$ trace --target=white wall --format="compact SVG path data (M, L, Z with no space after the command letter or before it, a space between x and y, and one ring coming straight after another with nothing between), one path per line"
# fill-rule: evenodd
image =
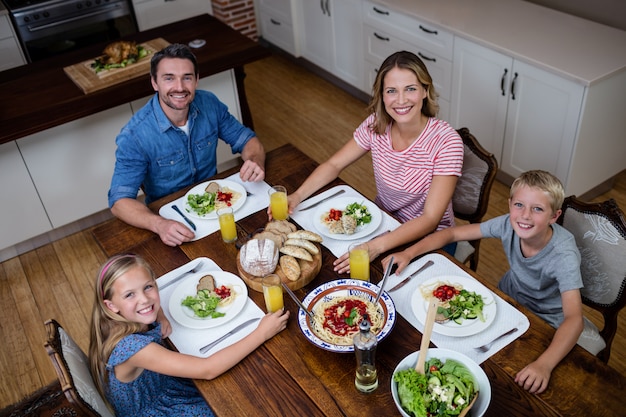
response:
M626 30L626 1L622 0L525 0L527 1L561 11L587 19L623 30Z

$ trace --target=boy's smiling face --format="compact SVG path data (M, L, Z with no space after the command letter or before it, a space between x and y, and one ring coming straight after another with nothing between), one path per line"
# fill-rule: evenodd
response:
M547 193L537 188L525 186L522 186L515 191L513 195L509 200L510 221L514 230L523 241L532 242L534 246L541 245L545 246L551 236L551 229L550 225L554 223L560 214L560 210L553 212L550 199Z

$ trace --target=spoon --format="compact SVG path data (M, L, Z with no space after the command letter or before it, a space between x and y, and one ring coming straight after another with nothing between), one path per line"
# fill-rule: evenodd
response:
M393 255L390 260L384 273L378 293L373 303L375 307L376 306L381 296L387 279L390 274L393 264L394 260Z
M472 400L467 406L467 407L463 409L459 415L459 417L465 417L470 410L473 406L478 398L479 392L477 391L474 396Z
M425 375L425 367L424 367L428 349L430 342L431 337L437 309L437 301L434 299L432 299L429 304L425 321L425 325L424 330L421 341L419 355L417 363L415 368L418 373Z
M282 285L283 287L293 300L310 318L312 321L314 318L314 314L313 312L308 310L287 285L287 284L283 282Z

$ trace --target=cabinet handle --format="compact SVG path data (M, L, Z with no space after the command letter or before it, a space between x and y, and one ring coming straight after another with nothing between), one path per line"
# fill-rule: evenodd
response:
M270 21L272 24L280 26L281 24L280 22L275 20L272 18L270 18Z
M373 7L373 10L378 13L384 15L388 15L391 14L387 11L381 10L376 7Z
M390 38L386 37L384 37L380 35L375 32L374 31L374 36L380 40L385 41L390 41Z
M325 4L326 6L326 11L329 17L331 16L330 8L329 5L329 1L331 0L326 0Z
M432 62L436 62L436 58L432 58L424 55L420 52L418 52L419 57L420 57L424 60L430 61Z
M324 15L325 13L326 15L326 12L324 6L324 0L320 0L320 7Z
M506 92L505 91L505 84L506 76L508 72L508 69L505 68L501 79L501 90L502 96L505 96Z
M514 74L514 77L511 84L511 96L512 100L515 100L515 83L518 76L518 74L516 71Z
M419 25L419 28L423 31L430 34L434 34L437 35L438 33L438 31L436 30L431 30L426 28L421 25Z

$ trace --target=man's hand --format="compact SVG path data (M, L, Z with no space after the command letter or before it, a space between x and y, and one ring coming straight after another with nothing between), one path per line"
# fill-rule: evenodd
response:
M259 165L255 162L251 160L245 160L240 170L240 178L244 181L258 182L264 180L265 176L264 168Z
M174 247L180 245L185 242L191 241L195 236L193 231L183 224L177 221L161 218L162 220L158 221L156 227L157 234L158 234L164 244Z

